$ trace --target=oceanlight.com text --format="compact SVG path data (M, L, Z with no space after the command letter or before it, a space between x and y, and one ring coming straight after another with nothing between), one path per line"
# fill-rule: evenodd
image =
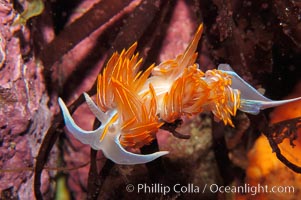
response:
M191 183L185 184L166 185L160 183L152 184L142 183L136 185L130 184L126 185L127 192L135 192L143 194L161 194L166 195L169 193L186 193L190 194L207 193L233 193L248 194L255 195L259 193L294 193L296 189L292 186L277 186L263 185L259 184L255 185L246 184L239 186L226 186L215 184L206 184L202 186L199 186Z

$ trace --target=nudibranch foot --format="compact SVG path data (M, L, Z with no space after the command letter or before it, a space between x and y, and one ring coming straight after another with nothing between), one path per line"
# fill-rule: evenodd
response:
M102 73L98 75L96 100L97 104L85 93L84 94L87 104L92 112L101 123L100 127L92 131L85 131L76 125L63 101L59 97L59 104L61 108L67 129L81 142L89 145L96 150L102 150L105 157L118 164L141 164L149 162L168 153L166 150L146 155L136 154L128 151L126 149L139 148L150 143L155 139L159 129L164 129L164 122L175 123L183 116L196 115L204 111L211 111L217 120L222 120L225 124L234 127L231 117L236 115L237 109L252 114L258 114L260 110L299 100L301 97L289 100L275 101L267 98L261 94L253 87L245 81L226 64L219 65L218 70L209 70L202 72L196 62L197 55L196 51L203 29L201 24L191 42L183 53L170 60L164 61L157 66L151 65L144 71L139 71L142 64L142 58L139 59L139 54L135 52L137 41L128 50L124 49L121 53L115 52L107 63Z
M142 164L150 162L160 157L169 153L168 151L161 151L150 154L145 155L132 153L125 150L121 145L119 139L120 133L115 136L112 134L110 134L104 139L103 144L103 148L102 150L106 158L110 159L111 160L117 164L130 165L138 164Z
M91 131L87 131L82 129L76 125L67 108L65 104L61 98L57 99L61 108L66 127L74 136L76 138L82 142L82 143L90 145L93 149L98 150L102 150L105 157L109 159L118 164L125 164L129 165L138 164L143 164L154 160L164 155L168 154L168 151L163 151L157 152L150 154L145 155L132 153L125 150L121 145L119 140L121 132L117 122L119 120L113 120L116 115L116 111L109 112L108 114L101 111L87 94L84 94L88 105L91 110L98 120L102 122L101 126L95 130Z
M262 110L269 108L278 106L292 102L296 101L301 100L301 97L297 97L299 98L295 98L286 100L272 101L274 100L266 101L252 100L248 100L242 99L241 101L241 105L239 109L244 112L246 112L252 114L257 114Z
M242 93L240 94L241 98L240 106L238 109L244 112L256 115L257 114L262 110L268 108L274 107L288 103L295 101L301 100L301 97L285 100L275 101L267 98L260 93L253 87L248 83L241 78L238 74L234 72L232 68L227 64L221 64L218 66L218 70L220 70L232 76L232 81L231 88L236 89L237 89Z

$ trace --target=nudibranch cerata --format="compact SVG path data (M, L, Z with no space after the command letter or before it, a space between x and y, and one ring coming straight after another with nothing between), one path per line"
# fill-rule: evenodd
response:
M85 93L84 94L87 103L91 111L101 123L100 127L92 131L85 131L76 125L62 99L58 99L67 129L81 142L89 145L96 150L102 150L107 158L118 164L140 164L149 162L168 153L167 151L161 151L147 155L137 154L127 151L126 148L139 148L150 143L156 136L157 131L166 122L171 123L185 115L195 115L205 111L211 111L217 120L221 120L227 125L233 126L231 116L235 116L238 109L246 113L257 114L261 110L301 99L301 97L289 100L275 101L266 98L234 72L228 64L220 64L217 70L210 70L202 72L195 61L197 57L196 49L202 33L203 25L200 25L193 39L185 51L174 59L163 62L157 66L151 65L144 71L138 71L142 63L138 53L134 53L138 43L133 44L128 50L124 50L120 53L116 52L112 55L102 73L98 77L96 103Z

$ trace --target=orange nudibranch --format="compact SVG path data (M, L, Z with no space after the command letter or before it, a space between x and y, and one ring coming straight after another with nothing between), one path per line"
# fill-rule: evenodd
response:
M219 65L218 69L202 72L195 63L197 56L196 49L202 33L203 25L201 24L191 42L185 51L174 59L163 62L157 66L151 65L143 72L138 70L142 63L138 53L134 53L137 46L136 42L127 50L123 50L120 54L116 52L112 55L102 73L98 76L97 85L96 105L88 95L84 94L89 108L102 124L99 128L93 131L87 131L83 130L75 124L63 101L59 97L59 102L64 118L67 129L79 140L97 150L102 150L106 157L119 164L137 164L149 162L169 152L162 151L147 155L135 154L124 149L125 147L138 148L150 143L155 137L158 130L165 122L171 123L185 115L189 116L198 114L204 111L211 111L217 120L222 120L224 124L234 126L230 116L235 116L238 109L251 114L256 114L262 109L279 105L301 99L299 98L281 101L273 101L265 97L241 78L226 64Z

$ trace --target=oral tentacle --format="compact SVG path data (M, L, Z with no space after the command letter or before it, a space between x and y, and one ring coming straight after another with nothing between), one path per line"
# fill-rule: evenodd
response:
M152 142L156 137L158 131L164 122L172 123L184 116L196 115L204 111L211 111L216 119L234 127L231 117L236 115L237 109L252 114L257 114L260 110L281 105L301 99L301 97L293 99L278 101L274 101L264 96L242 78L227 64L220 64L217 69L202 72L195 61L197 57L196 49L204 26L200 25L194 37L184 52L173 59L163 62L157 66L151 65L144 71L138 71L143 62L135 52L137 41L128 50L124 50L120 53L116 52L112 55L102 73L98 76L97 87L96 103L84 92L85 98L90 110L102 124L99 128L93 131L85 131L76 125L63 101L59 97L59 104L62 110L67 129L79 140L97 150L102 150L107 158L118 164L141 164L149 162L168 153L166 150L146 155L137 154L127 151L127 148L139 148Z
M72 133L74 137L81 141L81 142L85 144L89 144L92 148L96 150L100 150L102 146L95 141L99 141L99 138L102 136L103 132L103 126L101 126L95 130L91 131L88 131L84 130L77 125L74 121L67 108L65 104L61 98L59 98L58 101L60 107L62 111L63 116L67 129Z
M169 153L166 151L155 152L155 153L144 155L140 154L136 154L126 151L121 145L119 140L120 136L120 130L115 124L109 128L108 132L101 142L100 137L102 136L104 129L103 125L97 129L93 131L87 131L82 129L77 125L76 125L67 108L65 104L60 97L58 101L62 111L66 127L75 137L83 143L90 145L93 149L98 150L102 150L105 156L109 159L118 164L125 164L130 165L137 164L141 164L149 162ZM92 101L88 96L88 101Z

